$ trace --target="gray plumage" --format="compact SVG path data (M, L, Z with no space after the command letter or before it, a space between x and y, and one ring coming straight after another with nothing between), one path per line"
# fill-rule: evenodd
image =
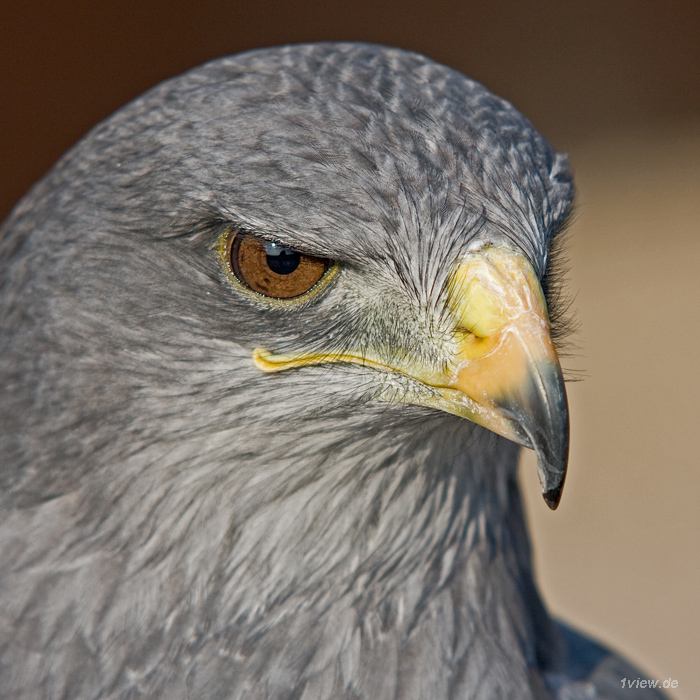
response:
M660 697L651 691L620 689L620 678L640 675L623 661L550 619L537 594L515 474L519 447L467 420L401 401L416 380L342 362L265 375L250 360L254 347L289 353L377 343L430 356L430 340L406 322L439 306L450 264L476 241L505 242L523 252L547 286L551 269L548 252L571 207L573 188L565 157L556 154L513 107L462 75L416 54L362 44L322 44L262 50L216 61L160 85L95 128L21 201L2 229L0 307L2 500L0 599L0 696L18 699L337 699L548 698L566 699ZM297 305L264 304L232 286L220 263L216 242L229 227L242 227L312 255L339 260L344 267L324 294Z

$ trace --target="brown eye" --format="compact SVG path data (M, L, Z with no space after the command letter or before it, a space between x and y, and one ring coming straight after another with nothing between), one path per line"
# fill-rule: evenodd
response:
M239 281L255 291L268 297L288 299L299 296L310 290L323 276L332 265L332 260L308 256L280 244L258 238L252 235L239 232L232 236L229 243L229 257L231 269Z

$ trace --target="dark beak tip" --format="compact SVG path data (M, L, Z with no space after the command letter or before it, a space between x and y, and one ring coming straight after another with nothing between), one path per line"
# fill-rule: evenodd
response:
M546 504L552 510L556 510L559 505L563 491L564 481L563 481L556 487L547 491L543 491L542 494Z

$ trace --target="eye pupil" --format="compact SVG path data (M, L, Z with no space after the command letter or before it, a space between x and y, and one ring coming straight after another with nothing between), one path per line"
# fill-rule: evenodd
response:
M282 249L278 254L274 255L267 254L266 259L268 267L275 273L281 275L288 275L295 271L298 267L301 261L301 254L288 249Z

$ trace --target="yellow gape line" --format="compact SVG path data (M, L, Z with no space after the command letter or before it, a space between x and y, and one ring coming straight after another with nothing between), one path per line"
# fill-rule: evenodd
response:
M364 357L347 353L337 354L312 354L295 356L279 355L269 352L261 348L256 348L252 355L256 367L267 373L274 373L298 367L320 365L330 363L347 363L356 364L386 371L392 371L391 367Z

